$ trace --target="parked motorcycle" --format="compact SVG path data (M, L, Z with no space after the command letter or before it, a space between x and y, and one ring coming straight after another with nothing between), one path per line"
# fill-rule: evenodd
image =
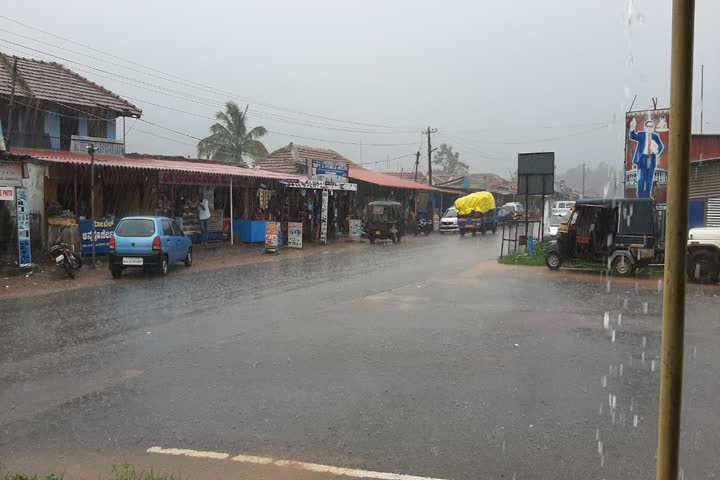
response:
M422 218L417 220L416 234L423 233L428 236L433 230L433 223L432 219Z
M74 274L73 270L79 270L82 265L82 261L79 255L75 254L73 247L61 240L62 235L64 228L59 231L58 237L50 248L48 254L52 258L56 265L62 265L65 272L70 278L74 278Z

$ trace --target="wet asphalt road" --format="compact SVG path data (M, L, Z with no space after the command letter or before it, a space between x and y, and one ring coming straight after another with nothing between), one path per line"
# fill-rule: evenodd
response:
M0 302L0 460L12 468L57 468L90 454L114 464L156 446L238 453L446 479L507 478L654 478L661 313L661 295L655 280L607 281L601 277L497 266L498 238L432 235L395 245L362 245L353 250L215 271L123 280L110 286ZM688 296L682 460L685 478L714 478L720 475L720 402L717 364L720 357L720 300L717 288L694 289Z

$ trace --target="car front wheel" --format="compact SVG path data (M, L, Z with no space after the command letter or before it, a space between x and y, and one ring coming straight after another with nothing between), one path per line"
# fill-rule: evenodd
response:
M192 249L188 249L188 250L184 263L186 267L190 267L192 264L193 259L192 256Z

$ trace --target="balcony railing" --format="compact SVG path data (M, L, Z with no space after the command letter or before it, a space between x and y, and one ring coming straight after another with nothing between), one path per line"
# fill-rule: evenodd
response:
M110 139L74 135L71 137L62 137L52 136L45 134L14 132L11 137L11 147L16 148L24 148L54 150L78 152L79 153L87 153L87 145L94 144L97 148L96 154L100 155L111 155L122 156L125 152L125 147L122 141Z

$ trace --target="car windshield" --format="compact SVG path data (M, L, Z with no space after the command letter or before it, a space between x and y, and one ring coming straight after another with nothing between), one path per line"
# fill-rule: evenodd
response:
M548 220L548 224L551 226L558 226L563 223L567 221L566 217L562 215L552 215Z
M5 0L0 19L0 480L211 480L220 479L335 480L720 479L720 0L585 0L437 1L389 0L99 1Z
M119 223L115 231L115 235L122 237L147 237L152 236L155 232L155 224L153 220L149 219L125 219Z

